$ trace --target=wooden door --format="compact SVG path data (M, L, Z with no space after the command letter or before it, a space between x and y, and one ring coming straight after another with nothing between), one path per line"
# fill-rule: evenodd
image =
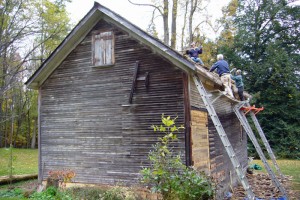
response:
M200 111L196 110L192 110L191 113L191 142L192 160L192 164L197 170L204 171L208 174L210 173L210 166L209 147L209 139L207 123L208 123L207 114L207 112Z

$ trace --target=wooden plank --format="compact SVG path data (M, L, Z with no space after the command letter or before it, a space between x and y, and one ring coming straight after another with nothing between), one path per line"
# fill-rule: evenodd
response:
M135 66L135 68L132 80L132 84L130 93L129 98L129 102L131 105L133 96L136 86L137 79L138 73L139 63L140 62L136 61Z
M93 67L92 56L92 32L71 53L53 73L41 88L42 95L40 115L41 137L41 155L45 165L42 179L45 179L49 170L59 170L67 168L75 171L77 175L75 179L76 182L110 184L121 182L130 185L138 183L138 174L142 167L150 165L147 156L152 147L163 134L153 132L151 124L161 124L161 113L173 117L179 116L175 123L179 126L186 123L185 119L184 86L182 71L132 38L126 33L119 30L110 24L100 21L94 30L114 31L115 37L115 65L105 68L99 68ZM147 71L150 75L148 90L145 86L144 81L137 81L135 91L132 99L134 104L128 104L129 97L132 81L132 75L135 71L134 64L138 60L140 61L139 74L144 75ZM185 131L177 133L178 141L172 144L176 153L182 153L182 160L186 161L185 142Z
M189 84L189 75L185 73L182 74L183 78L183 84L184 102L184 112L185 120L184 118L185 124L185 141L186 159L186 164L187 166L191 166L192 164L192 157L191 134L191 110L190 103Z
M192 151L192 156L193 164L196 168L198 170L204 171L209 174L210 172L210 166L209 145L208 133L207 122L207 113L202 111L194 110L192 110L191 113L191 133L192 137L191 141Z

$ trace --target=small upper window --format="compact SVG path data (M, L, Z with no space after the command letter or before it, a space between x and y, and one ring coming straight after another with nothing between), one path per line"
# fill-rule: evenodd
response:
M93 55L92 59L94 67L95 66L102 66L113 65L115 61L114 58L114 36L112 31L102 32L98 32L94 32L94 33L92 37L92 49Z

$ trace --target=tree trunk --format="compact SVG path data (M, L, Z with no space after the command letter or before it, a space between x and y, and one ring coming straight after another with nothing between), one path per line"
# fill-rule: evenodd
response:
M169 11L168 4L169 6L168 1L169 0L164 0L164 4L163 17L164 35L164 43L167 45L169 45L169 30L168 21Z
M181 34L181 51L185 50L183 49L184 47L184 40L185 32L186 24L186 20L188 9L189 0L186 0L185 5L185 6L184 21Z
M12 143L13 139L14 125L14 120L13 109L13 105L11 105L11 117L12 115L11 120L11 125L10 140L10 146L11 148L13 141Z
M193 40L193 16L197 7L197 4L198 0L192 0L190 1L191 3L190 8L190 12L188 24L189 28L189 42L190 44Z
M18 139L18 136L20 132L21 122L21 116L18 116L17 121L17 128L16 133L14 137L14 147L16 147L16 143Z
M4 147L7 148L8 146L8 131L7 118L8 108L8 104L7 106L8 102L6 98L5 103L5 110L4 125L4 133L5 131L4 138Z
M178 0L173 0L172 16L171 34L171 48L175 49L176 47L176 38L177 34L176 32L177 16Z
M0 102L1 100L0 105L0 148L4 147L3 146L4 134L4 120L2 108L2 103L3 99L1 97Z
M34 149L36 144L36 134L37 124L37 120L35 119L34 123L33 132L31 144L31 149Z
M28 126L27 137L25 138L27 138L26 142L27 140L26 144L27 142L26 147L27 148L29 148L30 144L30 139L31 125L30 120L31 122L30 115L30 110L28 110L27 117Z

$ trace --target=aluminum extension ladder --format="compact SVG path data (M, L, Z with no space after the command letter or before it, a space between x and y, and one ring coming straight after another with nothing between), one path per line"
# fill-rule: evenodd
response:
M241 102L240 104L236 105L233 109L239 120L244 129L252 142L264 165L274 184L279 190L287 200L288 200L288 198L287 193L278 180L275 175L267 161L265 156L256 138L246 117L244 112L240 109L245 105L249 106L249 102ZM268 152L272 152L272 151L264 135L255 115L252 110L251 112L250 110L251 119L252 118L254 122L256 127L260 133L260 135L263 134L263 139L266 146ZM279 168L276 162L275 160L275 162L277 167ZM274 156L273 152L272 155Z
M268 141L267 140L263 131L258 121L254 112L252 111L249 112L249 113L254 124L262 140L271 159L275 168L278 173L282 178L284 177L276 161L276 158L270 146ZM244 105L247 107L250 107L250 105L247 101Z
M212 120L217 131L230 159L237 174L238 178L242 184L247 194L248 199L250 200L254 200L255 196L250 185L249 184L246 176L243 171L238 159L231 144L219 119L206 91L202 83L199 79L197 75L193 74L192 77L201 97L208 112Z

